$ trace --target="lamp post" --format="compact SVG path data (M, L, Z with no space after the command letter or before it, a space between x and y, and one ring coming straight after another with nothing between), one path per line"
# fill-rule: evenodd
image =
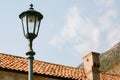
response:
M23 30L24 36L28 39L29 43L29 50L26 54L28 57L28 62L29 66L28 64L29 68L28 73L28 78L29 80L33 80L33 63L35 52L33 51L32 44L33 41L38 35L39 30L40 26L41 18L42 20L43 16L40 12L35 11L32 4L31 3L29 10L22 12L19 16L20 20L21 18Z

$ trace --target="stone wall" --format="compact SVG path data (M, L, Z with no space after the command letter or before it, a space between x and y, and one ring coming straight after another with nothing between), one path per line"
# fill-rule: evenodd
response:
M0 80L28 80L28 78L27 74L23 74L12 72L0 71ZM34 76L34 80L59 80L57 79L50 78L38 76Z
M92 80L100 80L100 78L99 74L100 76L99 71L100 64L99 61L99 53L94 52L90 52L90 53L83 57L84 63L84 68L87 78L87 79Z

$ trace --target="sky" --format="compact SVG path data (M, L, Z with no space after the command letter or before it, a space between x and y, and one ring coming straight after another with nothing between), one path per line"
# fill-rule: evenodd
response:
M0 53L1 53L24 57L28 57L25 55L29 48L27 39L24 37L22 27L21 21L19 18L19 14L29 9L29 5L32 3L34 5L34 9L42 13L44 17L42 21L41 22L40 29L38 37L34 40L33 45L33 49L36 53L35 58L37 60L63 65L75 67L79 66L83 61L83 57L92 51L100 53L100 54L108 50L113 47L116 43L120 42L120 8L119 10L120 4L120 0L10 0L4 0L0 1Z

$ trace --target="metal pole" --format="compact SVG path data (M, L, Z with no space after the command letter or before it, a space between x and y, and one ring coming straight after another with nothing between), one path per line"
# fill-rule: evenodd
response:
M28 56L28 80L33 80L33 62L35 53L32 48L32 41L29 41L30 51L25 54Z
M31 54L28 59L29 67L28 76L29 80L33 80L33 60L34 58Z

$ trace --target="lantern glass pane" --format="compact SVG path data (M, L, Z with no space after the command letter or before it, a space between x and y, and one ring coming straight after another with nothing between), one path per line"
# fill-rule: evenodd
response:
M38 34L39 29L40 25L39 22L40 22L38 17L36 17L36 23L35 34Z
M22 19L23 31L24 35L28 34L27 33L27 20L25 15Z
M34 27L35 21L35 16L33 15L28 15L28 25L29 33L33 33L34 29L35 25Z

